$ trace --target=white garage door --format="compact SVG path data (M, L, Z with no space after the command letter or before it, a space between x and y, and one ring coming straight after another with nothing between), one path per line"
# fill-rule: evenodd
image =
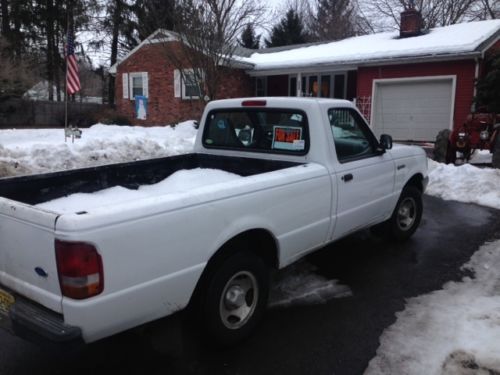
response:
M400 82L394 82L388 81L375 83L373 127L377 135L385 133L390 135L396 140L434 141L437 134L440 130L450 128L452 119L453 103L452 97L453 83L452 77L442 79L435 79Z

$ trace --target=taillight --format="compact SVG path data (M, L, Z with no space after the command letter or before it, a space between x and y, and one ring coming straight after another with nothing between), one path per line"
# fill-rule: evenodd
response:
M63 296L75 299L85 299L100 294L103 290L104 286L104 282L102 260L95 247L90 244L78 242L68 242L55 239L55 246L57 266L60 285Z
M265 100L247 100L242 102L242 106L245 107L262 107L267 105L267 101Z

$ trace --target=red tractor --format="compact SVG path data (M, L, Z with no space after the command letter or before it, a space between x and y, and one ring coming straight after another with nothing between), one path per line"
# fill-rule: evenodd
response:
M475 113L468 116L465 124L461 127L452 131L447 129L440 131L436 139L434 150L434 156L436 161L450 163L458 165L468 162L475 150L489 150L492 155L492 163L494 168L500 168L500 114L480 113Z

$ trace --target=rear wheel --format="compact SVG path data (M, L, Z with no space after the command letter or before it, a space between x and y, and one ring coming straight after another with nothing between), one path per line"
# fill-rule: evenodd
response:
M410 238L417 229L420 223L423 211L422 194L415 186L408 186L403 189L396 206L390 219L385 222L373 227L373 232L377 235L390 239L398 241L404 241Z
M209 276L201 307L202 318L209 335L222 345L228 345L246 338L253 330L263 315L267 304L269 288L269 281L268 268L262 259L252 253L245 251L232 255L221 263Z
M492 166L495 168L500 169L500 130L497 134L495 142L493 146L492 161Z

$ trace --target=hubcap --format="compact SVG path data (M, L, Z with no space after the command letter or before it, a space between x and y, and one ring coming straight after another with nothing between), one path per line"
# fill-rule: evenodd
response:
M401 203L399 207L398 214L398 218L397 223L400 230L406 231L410 229L413 225L416 219L416 215L417 211L416 207L416 203L414 199L410 197L406 197Z
M258 299L258 285L255 277L250 273L246 271L242 271L235 274L226 284L222 293L219 305L220 316L223 323L228 329L239 329L248 321L255 311Z

